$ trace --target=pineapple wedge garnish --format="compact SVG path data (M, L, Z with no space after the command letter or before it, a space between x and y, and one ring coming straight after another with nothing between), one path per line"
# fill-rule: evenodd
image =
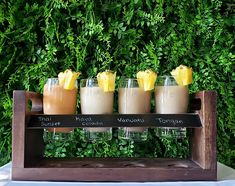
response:
M144 89L144 83L145 71L139 71L137 74L137 79L139 87Z
M64 72L60 72L58 75L59 84L60 86L64 86L65 80L65 73Z
M67 90L71 90L75 88L76 84L75 83L77 78L79 77L80 73L78 72L73 72L72 70L68 69L63 72L60 72L58 76L59 81L59 85L62 86L63 86L63 88Z
M115 86L116 72L110 71L111 70L106 70L106 71L99 73L98 72L97 78L99 87L105 92L113 92L115 90Z
M149 91L154 89L156 78L157 80L157 75L154 71L150 70L146 70L144 71L139 71L137 74L137 79L139 86L139 87L144 89L144 91Z
M183 86L184 86L188 85L192 83L192 68L190 68L184 65L180 65L180 66L173 70L172 70L171 74L175 79L178 84L178 85Z

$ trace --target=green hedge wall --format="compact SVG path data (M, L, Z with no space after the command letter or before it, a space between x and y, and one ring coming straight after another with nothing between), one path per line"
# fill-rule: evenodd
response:
M21 89L42 92L43 84L48 77L55 77L57 73L68 68L82 72L81 78L94 76L99 72L109 68L117 72L117 82L121 75L133 77L138 70L149 68L156 70L159 75L166 74L179 65L184 64L193 68L194 72L193 76L194 81L190 88L190 92L195 92L199 90L216 90L218 94L218 131L217 136L218 160L235 168L235 101L234 97L235 77L235 61L234 44L235 36L234 32L235 20L234 4L233 0L190 1L186 0L117 0L113 1L107 0L33 0L29 1L21 0L0 0L0 7L0 132L0 165L10 161L11 149L12 90ZM83 132L77 128L74 136L73 143L63 142L65 143L48 144L45 152L47 156L101 156L105 157L110 156L151 156L184 157L188 156L188 140L162 139L156 138L154 131L150 129L149 140L143 143L118 140L115 136L112 141L103 143L89 143L83 141ZM115 104L115 112L117 109L117 104Z

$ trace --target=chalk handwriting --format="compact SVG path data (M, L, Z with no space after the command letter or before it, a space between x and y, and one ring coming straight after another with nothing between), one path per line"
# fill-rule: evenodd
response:
M183 124L183 120L170 119L156 118L155 119L162 124L172 124L173 126L177 126L177 124Z
M52 120L51 117L47 116L41 117L43 116L39 116L38 119L40 122L48 122Z
M126 118L128 119L122 118L117 118L118 122L129 123L144 123L145 122L144 119L138 118Z
M43 122L42 120L41 125L43 127L53 127L60 126L61 123L59 122Z

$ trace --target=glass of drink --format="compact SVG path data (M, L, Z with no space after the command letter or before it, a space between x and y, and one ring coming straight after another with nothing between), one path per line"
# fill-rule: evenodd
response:
M123 78L120 82L118 93L118 108L119 114L142 114L149 113L150 111L150 107L151 91L144 91L144 89L140 87L139 86L137 79L133 79ZM123 127L118 129L118 135L119 139L129 139L137 141L142 141L147 140L147 137L148 129L144 127Z
M113 97L114 95L112 91L106 92L101 88L99 87L97 79L94 79L90 78L88 79L82 79L80 83L80 93L81 109L81 113L84 114L112 114L113 112ZM85 134L86 139L89 141L104 141L111 140L112 138L112 128L108 127L99 127L101 128L96 127L98 128L84 128Z
M76 112L77 98L77 81L75 81L74 88L70 90L63 89L65 88L59 84L59 79L57 78L49 78L44 86L43 97L43 110L44 114L56 115L63 114L75 114ZM44 138L46 141L52 139L57 140L61 140L68 139L68 137L72 135L73 128L48 128L44 133Z
M159 77L158 77L155 89L155 105L156 113L163 114L177 114L186 113L188 109L188 102L189 98L188 87L186 86L182 86L178 85L174 77L172 76L161 76ZM186 128L174 128L164 127L162 128L157 128L157 135L163 137L170 137L170 136L178 138L182 138L186 137Z

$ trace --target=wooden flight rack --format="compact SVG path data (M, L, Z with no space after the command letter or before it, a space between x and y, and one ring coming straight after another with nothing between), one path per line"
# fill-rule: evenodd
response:
M184 114L129 114L125 115L121 114L101 115L43 115L42 95L33 92L21 91L14 91L13 96L14 104L13 102L12 155L12 180L31 180L64 181L123 181L127 182L134 181L180 181L203 180L217 180L216 142L216 93L213 91L201 91L193 95L190 105L192 112ZM191 155L189 159L164 158L66 158L47 158L43 157L44 150L43 133L44 128L53 127L53 128L60 127L130 127L183 127L192 128L192 132L190 136L190 143ZM28 102L32 101L32 107L28 110Z

